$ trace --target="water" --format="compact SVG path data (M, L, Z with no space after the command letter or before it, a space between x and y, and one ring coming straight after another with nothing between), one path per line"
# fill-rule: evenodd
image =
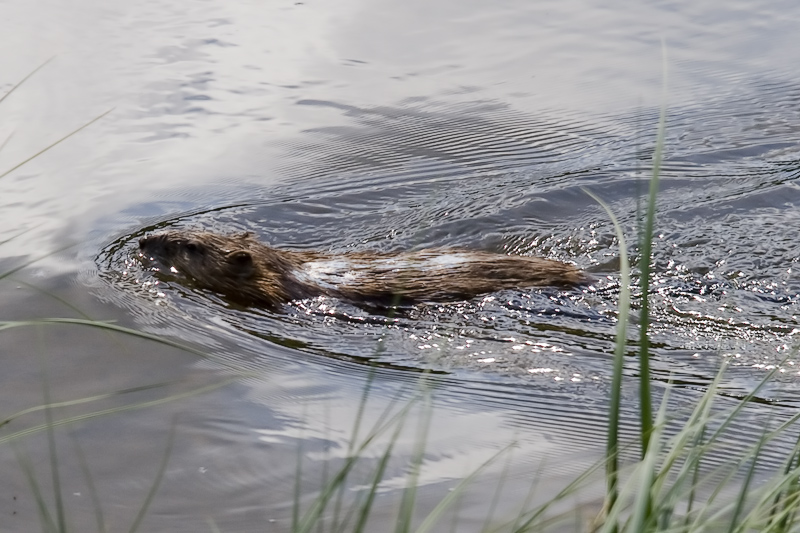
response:
M563 486L601 457L619 286L617 246L608 216L582 189L589 189L609 203L634 245L649 174L662 88L662 37L667 45L668 125L654 246L652 361L658 397L672 379L671 400L679 413L693 406L724 360L731 361L720 402L733 406L777 366L778 377L759 391L730 444L734 448L761 434L763 427L792 415L800 400L794 335L798 329L798 154L800 99L793 21L800 13L794 3L672 3L636 6L563 2L454 3L338 2L334 8L309 2L170 5L154 1L134 4L5 2L0 10L7 53L0 57L0 89L7 90L50 56L56 57L0 105L0 140L14 133L0 154L0 173L112 107L109 115L3 179L2 240L24 233L0 247L5 268L42 258L3 285L5 319L77 315L76 311L21 282L44 288L87 314L191 344L214 355L211 362L166 347L65 326L5 333L4 417L43 402L41 352L58 402L168 381L171 385L113 397L108 405L132 405L219 383L212 392L66 426L57 433L70 517L80 526L97 527L71 434L85 449L109 522L130 524L153 481L173 427L176 444L143 529L196 531L209 517L228 531L289 527L298 450L302 449L306 495L319 488L326 471L342 461L363 391L373 383L364 424L380 420L392 397L411 398L422 370L432 371L434 420L426 451L421 514L502 447L516 441L509 475L495 462L461 505L459 530L481 529L499 479L504 510L513 513L542 466L547 487ZM252 232L273 246L304 250L393 252L428 247L456 247L552 258L576 263L596 278L588 288L504 291L466 302L408 308L391 315L324 298L294 302L278 310L245 309L176 282L158 283L138 262L135 243L142 234L168 226ZM0 491L0 510L13 517L8 530L27 531L37 520L33 496L13 449L3 446L3 461L14 480ZM400 439L377 510L378 522L391 514L417 434L411 428ZM636 363L630 356L625 369L623 434L635 433ZM46 459L42 433L18 441L37 463ZM776 465L792 444L787 438L765 454L765 466ZM42 421L24 417L3 429L9 434ZM251 373L227 386L228 365ZM95 411L94 405L56 413L61 416ZM47 463L37 469L41 484L50 484Z

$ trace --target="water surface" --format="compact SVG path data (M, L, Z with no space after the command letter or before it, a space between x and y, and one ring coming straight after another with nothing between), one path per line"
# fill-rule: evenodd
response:
M57 432L70 519L82 529L97 527L75 441L84 448L109 524L129 525L155 478L173 428L173 452L143 530L196 531L211 519L225 531L286 530L290 522L298 455L302 457L304 502L344 458L365 386L371 387L363 428L381 419L394 397L409 401L426 369L433 388L433 422L426 449L420 517L474 469L513 441L518 445L505 466L498 460L464 498L457 530L480 530L499 482L503 512L512 517L536 475L551 493L598 460L602 450L619 287L617 242L606 214L582 189L589 189L609 203L629 236L634 261L662 88L662 38L666 43L668 125L654 247L652 306L653 367L658 398L669 387L675 413L688 412L727 359L721 406L734 406L777 366L779 375L759 392L728 443L734 450L793 413L800 399L794 337L798 312L798 93L792 3L673 3L593 6L581 1L524 3L337 2L336 8L310 2L171 5L155 1L134 4L5 2L0 11L9 52L0 58L0 89L7 90L50 56L56 57L0 105L0 140L14 133L0 154L0 169L7 169L112 107L108 116L3 179L2 240L26 231L0 247L5 268L42 257L3 286L5 319L81 315L51 298L53 293L84 313L190 344L214 356L212 360L98 331L65 327L4 331L3 417L42 403L44 381L59 402L148 385L155 388L115 396L110 405L134 405L217 384L216 390L65 426ZM505 291L464 302L383 313L324 298L293 302L278 310L245 309L177 282L159 283L138 261L136 243L141 234L169 227L252 232L271 245L293 249L402 251L427 247L461 247L572 261L596 278L588 288ZM14 480L0 490L0 507L12 531L29 531L38 518L19 454L6 444L2 461ZM390 521L417 433L413 422L399 440L371 531ZM632 349L625 368L623 434L635 433L637 367ZM16 440L33 460L41 483L50 484L44 433ZM793 443L778 442L764 456L765 467L776 466ZM24 417L3 428L9 434L43 421ZM101 409L94 403L56 412L63 417ZM362 483L381 451L366 451ZM226 385L232 367L250 374Z

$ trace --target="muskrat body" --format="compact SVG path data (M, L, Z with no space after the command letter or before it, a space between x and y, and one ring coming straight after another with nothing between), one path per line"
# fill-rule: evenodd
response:
M276 306L287 301L325 295L357 303L389 304L466 299L503 289L539 286L572 286L587 282L584 274L573 265L545 258L514 256L459 249L426 249L405 253L355 252L335 254L321 252L280 250L260 242L249 233L226 235L196 231L173 230L144 237L139 240L141 255L149 260L157 261L174 273L189 277L197 286L215 291L246 305Z

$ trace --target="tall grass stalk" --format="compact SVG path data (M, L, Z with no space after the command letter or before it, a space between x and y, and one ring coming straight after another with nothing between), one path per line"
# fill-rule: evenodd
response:
M353 530L356 533L363 533L370 515L373 503L378 490L379 485L382 481L396 442L399 438L404 426L405 419L401 419L396 426L387 446L379 461L375 469L367 495L357 514L357 521Z
M85 456L84 452L77 439L70 433L78 460L79 460L79 465L87 485L88 492L94 509L94 514L98 533L106 533L106 529L103 509L98 497L98 493Z
M239 375L212 384L203 386L184 392L153 400L81 414L59 419L54 419L47 423L34 426L0 437L0 444L11 442L44 431L48 431L48 428L71 424L109 415L118 414L127 411L152 407L176 401L185 398L206 393L220 388L239 380ZM48 407L44 406L40 408L47 412Z
M420 472L424 458L424 451L426 447L432 412L431 397L430 390L425 386L424 377L422 381L423 391L423 402L418 422L417 434L411 458L407 485L402 497L398 514L397 525L395 529L395 533L408 533L410 529Z
M21 468L27 480L34 498L36 502L39 520L42 527L42 531L46 533L57 533L58 529L51 515L47 502L46 502L36 478L35 472L31 463L30 457L19 448L15 444L13 448L17 461Z
M348 457L352 454L358 442L361 425L363 421L364 413L375 378L375 367L371 366L369 370L357 411L347 450ZM337 496L334 508L333 527L336 528L339 523L339 518L344 497L344 488L346 484L347 475L340 486Z
M15 165L0 174L0 178L4 177L28 163L91 125L112 112L113 108L99 115L93 119L67 134ZM51 57L17 83L0 98L0 104L24 83L51 61L53 58ZM0 151L4 148L12 136L10 135L0 146Z
M433 510L423 521L417 529L415 533L427 533L433 529L433 527L443 514L463 493L466 488L474 481L477 476L515 446L514 442L499 451L483 463L469 475L458 483L448 494ZM483 529L488 529L488 524ZM491 508L489 515L491 517Z
M253 376L254 372L250 369L209 353L205 351L171 339L118 325L110 321L93 320L78 318L42 318L40 319L9 321L0 321L0 331L13 328L47 326L70 325L83 326L103 330L147 340L178 349L210 361L241 377Z
M165 449L155 477L147 494L128 532L133 533L138 530L141 523L144 518L151 503L159 487L164 475L168 461L171 455L175 437L175 430L177 422L173 420Z
M49 406L44 409L48 449L48 455L50 466L53 493L56 509L57 531L62 532L66 532L67 530L60 479L53 421L52 410ZM37 328L37 339L40 367L43 397L46 406L51 404L49 381L43 347L42 334L41 328Z
M500 475L499 480L489 507L486 519L483 526L483 531L488 530L491 523L494 518L494 513L499 502L502 491L503 484L507 478L513 456L511 450L515 443L512 443L508 448L509 452Z
M8 91L0 98L0 103L1 103L23 84L56 57L54 56L46 60L27 75L20 81L18 82Z
M69 133L42 149L0 174L0 179L4 177L28 163L56 146L66 140L70 138L89 126L98 121L113 111L113 108L106 111Z
M398 532L412 532L417 489L424 462L425 446L433 412L431 401L430 383L423 377L415 395L395 413L384 411L375 427L358 439L351 439L347 457L343 465L328 482L307 511L300 516L299 509L300 494L296 493L291 530L295 533L306 533L315 528L324 531L322 520L323 514L328 505L336 498L334 512L330 526L330 531L362 533L366 531L373 505L395 447L415 406L419 408L413 448L408 464L407 480L398 508L394 529ZM341 519L344 503L338 499L348 488L347 481L353 470L377 437L390 431L388 442L381 454L369 479L367 487L346 512L346 519ZM496 453L456 485L434 508L413 531L417 533L428 533L436 530L437 524L446 511L454 505L477 476L516 445L512 443ZM399 397L399 393L389 401L393 411ZM359 411L361 418L356 427L363 425L363 406ZM363 394L361 400L366 403L369 394ZM298 478L296 490L299 486L300 469L296 474ZM352 528L348 527L352 518Z
M728 533L733 533L737 530L740 523L739 518L744 510L750 486L752 482L759 455L766 441L766 426L762 432L761 438L757 442L754 452L750 460L750 464L736 500L734 509L730 519Z
M667 418L666 414L669 397L669 389L666 389L651 435L655 444L647 447L647 452L640 464L640 472L636 484L639 488L634 503L634 512L628 531L642 532L655 530L658 513L653 511L652 501L657 488L655 483L657 466L662 457L661 437Z
M646 457L653 429L649 361L649 339L648 335L649 319L649 285L652 242L660 169L662 163L666 125L667 64L666 48L662 43L663 61L663 94L650 183L644 231L640 237L641 304L639 352L640 364L640 431L642 460ZM619 458L619 428L624 360L628 338L628 325L630 309L630 268L626 240L622 228L610 207L599 197L590 191L582 189L603 208L613 225L619 248L620 272L620 288L615 346L613 362L606 445L606 494L604 508L607 512L615 506L618 498ZM612 523L609 531L616 532L618 527Z
M630 269L627 246L623 231L614 213L604 201L590 191L583 189L586 193L599 203L606 212L613 224L618 241L620 266L620 290L618 306L618 315L615 348L613 361L611 391L606 446L606 473L607 483L605 508L610 509L615 505L618 495L618 476L619 428L621 401L623 367L627 341L627 335L630 306Z
M644 231L640 238L641 254L640 262L641 282L640 339L639 343L640 359L640 378L639 382L640 398L640 427L642 443L642 459L647 454L652 428L652 412L649 361L649 295L653 233L660 174L663 157L666 127L667 105L667 60L666 45L662 42L662 67L663 93L655 149L653 159L653 168L650 183Z
M356 465L359 459L378 437L387 432L405 419L410 411L418 402L419 398L414 398L392 415L386 413L374 427L360 441L347 456L342 467L332 478L312 504L310 509L301 516L293 528L293 533L308 533L317 525L328 505L339 492L344 489L346 480L352 470Z
M48 409L73 406L92 402L133 393L149 390L167 387L179 383L179 380L174 380L117 390L112 392L70 400L45 404L28 408L8 416L0 421L0 428L14 420L29 414Z
M779 492L775 497L769 520L770 524L775 524L779 530L785 530L790 523L794 522L800 497L800 484L796 478L785 491ZM785 477L789 476L791 473L800 469L800 437L798 439L794 452L791 457L787 460L784 472Z

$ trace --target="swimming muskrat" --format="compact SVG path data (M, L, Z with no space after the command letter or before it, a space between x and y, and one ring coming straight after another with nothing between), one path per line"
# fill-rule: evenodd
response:
M585 275L573 265L550 259L507 255L459 249L427 249L403 253L355 252L336 254L312 251L280 250L260 242L249 233L230 235L184 230L173 230L144 237L139 240L141 256L147 260L157 261L172 272L186 276L198 286L215 291L243 304L273 306L290 300L326 295L356 303L391 304L465 299L502 289L538 286L573 286L587 281Z

